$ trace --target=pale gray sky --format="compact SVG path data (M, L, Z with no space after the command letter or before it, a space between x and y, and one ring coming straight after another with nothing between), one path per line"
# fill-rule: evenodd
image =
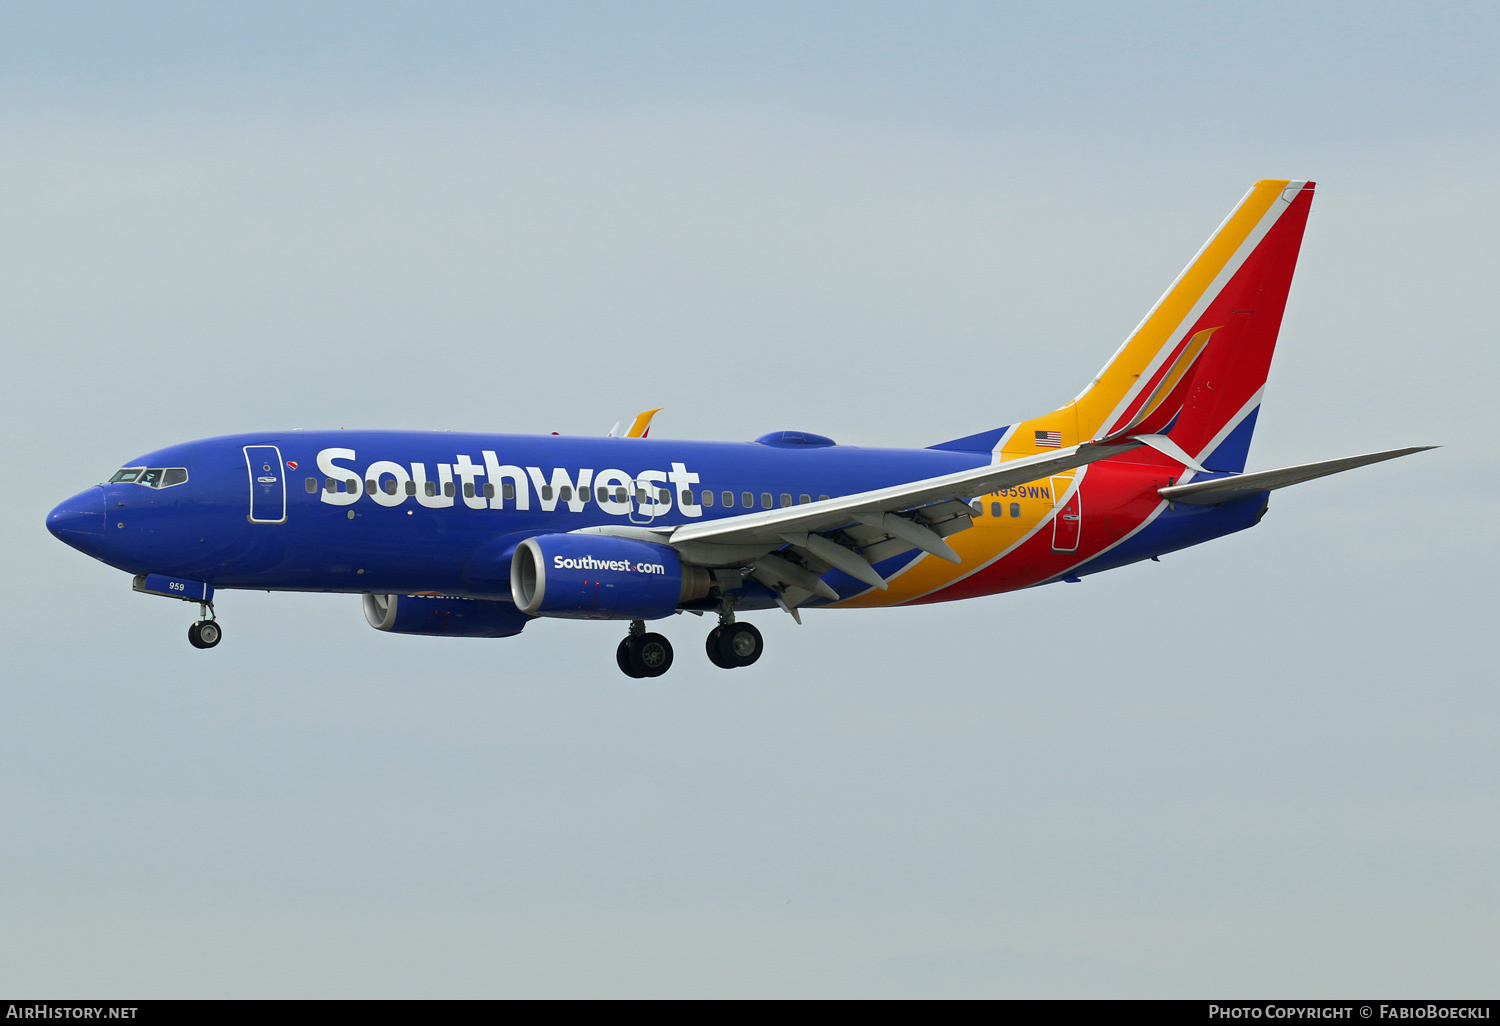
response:
M1500 704L1493 671L1499 463L1488 445L1500 372L1491 305L1500 232L1500 17L1490 5L751 5L426 4L13 6L0 14L0 392L12 497L0 510L0 654L0 991L73 996L497 996L501 995L1492 996L1500 979ZM912 610L757 616L769 649L755 669L725 674L703 659L701 620L666 623L679 660L665 679L631 682L614 669L615 626L542 622L503 642L390 637L367 628L354 597L224 594L225 644L209 653L187 646L188 606L131 593L128 580L46 535L46 509L142 451L240 430L347 426L590 433L661 404L656 435L734 439L799 427L852 443L923 445L1050 409L1076 394L1256 177L1316 178L1319 190L1251 459L1251 470L1413 443L1444 449L1280 493L1255 531L1070 586Z

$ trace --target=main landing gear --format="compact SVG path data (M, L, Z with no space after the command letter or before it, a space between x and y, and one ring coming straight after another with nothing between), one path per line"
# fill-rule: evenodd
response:
M669 641L661 634L645 631L644 621L632 620L630 626L630 633L617 647L617 664L626 675L635 678L659 677L669 669L673 660L673 650Z
M749 666L759 659L764 649L762 634L751 624L731 620L714 628L706 638L706 651L710 661L720 668L727 669Z
M200 619L192 624L188 630L188 640L193 647L199 649L209 649L215 647L222 638L222 630L212 612L212 604L200 603Z
M732 612L721 612L721 623L709 633L706 642L706 652L711 662L720 668L729 669L749 666L759 659L764 650L763 636L752 624L734 621ZM630 632L617 648L617 663L622 672L633 678L657 677L667 672L673 662L673 650L670 641L660 634L646 631L644 621L634 619L630 626Z

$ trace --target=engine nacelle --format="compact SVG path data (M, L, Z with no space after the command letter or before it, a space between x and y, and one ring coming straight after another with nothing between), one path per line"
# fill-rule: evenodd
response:
M680 603L707 596L712 580L707 570L682 564L675 550L667 546L607 535L583 534L548 534L525 539L516 549L511 564L511 593L519 611L538 616L592 619L656 619L673 613Z
M471 599L453 596L439 597L365 594L362 599L365 616L370 625L378 630L407 634L461 637L509 637L521 632L529 618L512 604L502 601Z

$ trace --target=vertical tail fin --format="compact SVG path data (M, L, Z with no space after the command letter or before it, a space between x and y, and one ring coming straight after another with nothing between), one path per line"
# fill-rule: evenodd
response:
M1071 404L1050 414L1017 424L998 441L1003 456L1012 458L1082 441L1142 434L1165 434L1209 470L1242 471L1314 191L1313 182L1266 179L1256 183L1092 382Z
M1313 195L1313 183L1289 182L1274 206L1283 208L1246 259L1189 330L1201 330L1212 326L1215 334L1198 360L1179 412L1165 433L1209 470L1242 473L1275 347Z

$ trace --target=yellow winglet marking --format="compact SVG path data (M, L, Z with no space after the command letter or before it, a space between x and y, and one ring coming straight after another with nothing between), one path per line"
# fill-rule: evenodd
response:
M633 438L642 438L647 436L654 415L665 408L656 408L639 413L636 417L626 436Z

